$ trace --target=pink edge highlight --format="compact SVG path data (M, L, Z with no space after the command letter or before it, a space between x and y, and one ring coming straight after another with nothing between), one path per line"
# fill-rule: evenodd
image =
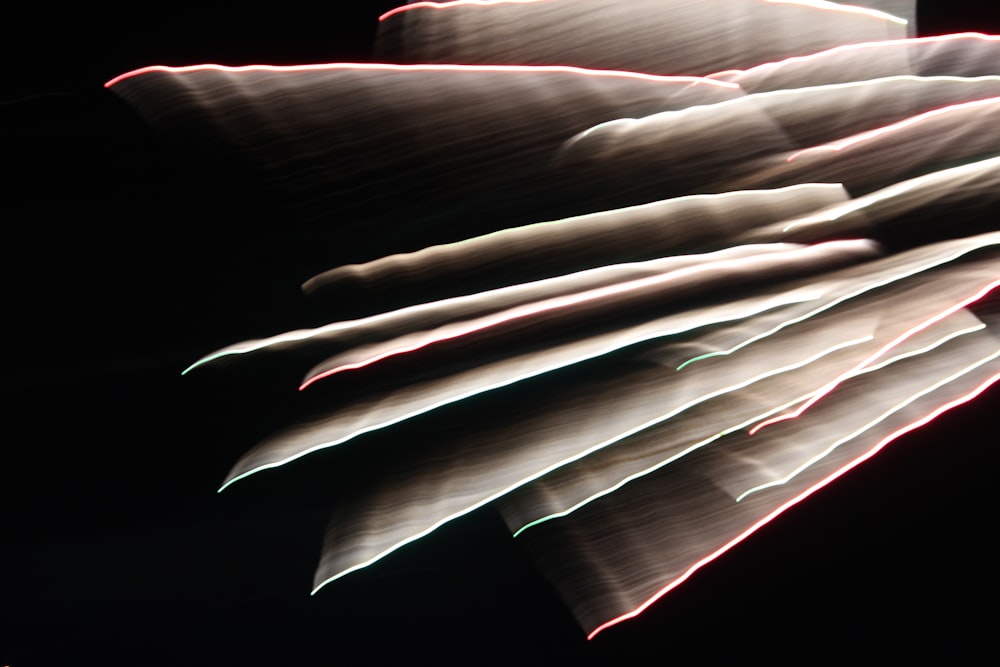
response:
M752 436L767 426L797 418L813 405L832 392L844 381L892 349L938 322L984 297L1000 285L1000 280L996 280L965 299L908 330L881 348L872 355L842 374L820 389L815 395L792 412L777 416L761 422L750 429L748 433Z
M527 73L558 72L600 77L616 77L668 83L706 84L729 89L740 89L738 83L710 79L705 77L656 75L622 70L602 70L563 65L528 66L524 65L472 65L450 64L422 64L406 65L383 63L329 63L323 64L289 65L253 65L231 66L215 64L205 64L186 66L172 66L156 65L141 68L124 73L106 82L103 87L109 88L125 80L145 74L155 72L178 74L202 71L236 72L251 71L292 72L338 70L413 71L523 72Z
M794 153L787 158L786 162L790 162L802 155L820 151L828 151L837 152L849 147L916 124L928 119L963 109L1000 104L1000 97L992 97L983 99L949 105L918 114L897 122L878 128L854 135L846 139L828 144L806 148Z
M587 639L591 639L604 630L625 621L636 617L664 596L687 580L698 570L712 562L789 509L844 475L862 463L870 459L896 439L929 423L944 413L976 398L1000 380L1000 372L989 378L969 393L941 406L921 419L899 429L889 435L863 454L785 503L780 506L733 539L692 566L679 577L671 582L634 610L621 615L603 623L589 633Z
M389 349L379 354L348 364L341 365L307 378L299 387L300 391L317 381L345 371L361 369L386 359L421 350L437 344L476 334L491 328L529 317L633 291L704 271L705 267L696 265L660 275L656 275L589 290L582 293L549 298L540 302L523 305L485 317L446 335L434 335L421 342ZM748 257L730 260L718 260L710 268L727 268L747 263Z
M378 21L383 21L392 16L414 9L430 9L441 10L453 7L466 5L471 6L487 6L501 4L526 4L544 1L542 0L453 0L448 2L434 2L428 1L416 2L394 8L386 12L379 17Z
M381 15L378 20L383 21L395 15L416 9L424 9L443 10L459 6L490 6L504 4L530 4L545 1L543 0L452 0L444 2L424 1L411 3L394 8ZM885 20L891 16L883 12L860 6L827 2L818 2L814 0L763 0L767 2L778 4L787 4L803 6L828 11L837 11L861 14Z
M969 38L987 41L1000 41L1000 35L991 35L975 32L962 32L935 36L863 42L842 45L803 56L793 56L782 60L763 63L744 70L727 70L707 75L710 78L730 74L743 74L766 68L774 68L788 63L805 62L821 58L831 54L868 48L878 48L912 44L929 43Z

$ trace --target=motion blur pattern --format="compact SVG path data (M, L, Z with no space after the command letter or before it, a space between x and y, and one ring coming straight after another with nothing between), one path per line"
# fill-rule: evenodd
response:
M1000 345L992 296L1000 285L1000 37L970 33L918 39L913 2L901 0L844 5L822 0L727 0L710 4L685 0L460 0L406 5L381 17L380 52L389 64L149 67L120 76L107 84L176 144L211 153L295 209L300 237L329 245L337 263L306 282L303 289L332 307L331 323L234 344L202 357L184 372L222 365L235 377L253 376L262 360L301 372L301 390L330 397L321 410L266 438L237 461L221 488L327 450L318 465L333 465L344 447L369 460L370 479L337 506L314 582L317 590L482 507L495 507L591 635L637 614L759 528L917 427L979 395L1000 378ZM406 446L383 447L379 432Z

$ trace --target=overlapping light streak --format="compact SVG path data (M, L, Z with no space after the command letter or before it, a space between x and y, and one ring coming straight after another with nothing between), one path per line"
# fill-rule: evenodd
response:
M970 313L997 287L1000 196L1000 37L975 33L917 38L910 0L876 0L849 5L818 0L724 0L725 11L689 0L459 0L410 3L380 17L380 52L389 62L283 66L151 66L121 75L106 84L181 145L216 137L207 154L241 166L252 180L296 203L303 226L294 230L312 261L327 242L333 266L305 283L304 290L339 305L329 324L229 346L201 358L184 371L230 362L246 373L264 356L301 368L307 393L334 397L326 410L265 439L238 461L221 487L346 443L377 461L372 477L331 524L313 590L370 565L461 516L493 504L527 548L559 553L539 565L591 636L636 615L768 522L916 428L977 396L1000 379L995 319ZM411 445L385 451L384 431ZM653 39L668 25L676 41ZM309 225L339 221L321 233Z
M857 374L860 369L876 361L885 354L910 338L945 318L965 308L986 296L1000 285L1000 280L990 283L972 295L913 327L888 343L862 362L819 390L808 400L793 412L766 420L756 425L748 431L752 435L773 424L799 417L825 395L831 392L847 378Z
M587 639L592 639L601 632L626 620L636 617L665 595L690 578L694 573L718 558L789 509L838 479L874 456L886 446L895 440L929 423L941 415L978 397L1000 380L1000 373L996 373L978 385L975 389L964 395L939 407L923 417L895 431L875 444L872 448L849 463L784 503L757 521L730 541L693 564L679 577L669 583L635 609L605 622L590 631Z
M312 374L300 388L336 373L363 368L396 356L413 353L457 338L481 335L491 329L522 325L523 321L545 317L569 318L581 310L597 308L607 311L619 308L630 299L663 301L679 291L688 296L691 290L709 291L719 279L731 280L730 275L736 275L748 283L762 273L772 279L782 270L781 258L770 255L789 254L794 270L801 271L802 263L811 267L873 254L867 242L833 242L799 249L781 244L772 246L742 246L710 255L703 263L633 280L622 279L611 285L578 291L570 295L541 300L478 319L456 323L428 333L420 333L415 340L393 341L387 349L373 354L367 353L358 361L347 363L332 361L333 368ZM744 256L732 260L727 257L734 249ZM796 256L794 249L807 254L805 258Z
M841 3L836 3L829 0L766 0L769 2L783 4L794 4L822 9L829 11L839 11L856 13L890 21L902 25L906 25L910 22L903 17L895 16L886 12L860 6Z
M413 381L400 388L368 396L360 401L339 406L337 410L317 421L305 423L287 432L282 432L263 442L238 462L220 490L237 481L258 472L280 466L317 451L347 442L359 436L394 425L458 402L593 359L601 357L642 342L681 335L708 325L743 320L818 298L822 291L810 286L780 294L736 301L712 308L690 310L676 316L665 318L545 349L540 352L527 352L480 365L440 378Z
M322 420L308 422L286 433L279 433L253 450L235 466L226 485L259 471L279 466L313 452L348 441L358 436L494 389L507 386L647 341L682 334L710 324L720 325L732 321L753 321L768 335L816 317L832 308L872 290L915 276L997 243L1000 235L989 234L981 237L953 241L911 251L873 265L863 265L856 270L829 275L825 281L809 283L773 294L765 293L751 300L734 301L721 307L693 309L634 327L621 327L612 333L582 338L524 354L514 354L491 363L483 362L465 371L431 380L413 380L403 387L373 395L359 402L349 402ZM712 345L724 345L732 337L723 330L713 336ZM780 317L777 324L758 316L767 313ZM810 305L817 301L827 302L826 307ZM866 286L861 291L854 287L859 281ZM946 296L948 291L939 286L939 292ZM948 282L939 278L941 287Z
M798 324L836 307L843 303L888 285L922 273L928 270L959 258L984 246L977 244L970 247L963 244L956 250L948 252L941 257L935 257L932 261L912 267L908 267L903 271L868 281L861 286L831 300L807 312L782 322L775 326L754 336L750 337L727 349L708 353L689 359L677 367L678 371L695 362L714 357L728 356L781 331L788 327ZM989 236L984 240L987 245L998 242L1000 236Z
M837 152L859 143L877 138L888 133L901 130L919 123L945 114L957 112L964 109L971 109L1000 104L1000 99L990 98L957 104L919 114L885 127L872 130L829 144L801 150L789 156L786 161L790 162L797 158L814 152L825 151Z
M568 63L664 73L679 72L709 74L729 67L754 65L767 61L831 48L847 41L859 42L912 37L908 17L913 17L913 2L861 2L850 5L827 2L776 3L765 0L726 0L725 11L709 11L697 0L631 0L626 11L601 0L545 0L527 3L506 2L421 4L385 14L379 24L379 54L387 60L405 62L529 63L534 64ZM877 10L878 6L894 10L890 13Z
M1000 349L998 351L968 366L961 369L952 375L932 384L909 397L904 401L893 406L875 419L865 424L860 428L833 442L829 447L810 459L781 479L751 488L736 497L737 503L749 495L774 486L785 484L803 471L831 453L836 448L866 432L871 428L902 409L946 384L995 359L1000 357ZM862 371L855 371L856 374Z
M811 397L812 393L799 396L781 405L771 408L765 413L756 415L735 425L727 427L718 433L696 443L667 458L637 472L633 473L611 486L587 497L564 510L552 513L527 523L513 532L514 538L526 530L547 521L567 516L590 503L613 493L631 482L651 474L683 457L728 435L749 427L775 413L803 402ZM878 365L864 368L855 373L860 374L874 371L901 360L929 352L959 336L983 330L986 325L981 324L948 334L922 348L891 357ZM868 339L861 339L840 344L819 354L835 351ZM814 361L815 357L805 363Z

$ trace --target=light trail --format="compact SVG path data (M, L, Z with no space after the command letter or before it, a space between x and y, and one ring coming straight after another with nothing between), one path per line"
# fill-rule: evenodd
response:
M906 19L878 10L852 5L832 2L827 0L765 0L768 2L776 4L786 4L802 6L829 11L836 11L859 14L883 20L887 20L898 24L905 25L909 23Z
M610 210L599 211L561 219L540 222L513 228L502 229L478 236L430 247L409 254L414 254L437 248L459 248L490 239L499 239L526 231L556 229L569 223L580 222L600 217L613 212L629 213L633 212L652 211L666 203L677 204L700 201L723 201L729 198L739 199L744 196L767 192L779 193L800 190L814 190L820 188L841 191L843 186L837 183L802 183L782 187L747 190L736 190L717 193L684 195L668 199L628 206ZM623 118L597 124L568 141L577 139L604 126L620 122ZM716 103L723 104L743 98ZM1000 77L995 77L999 82ZM671 111L663 113L675 113Z
M518 283L472 294L453 297L407 306L399 309L357 319L331 323L317 328L292 331L228 346L200 358L183 370L181 374L185 375L197 368L223 357L246 354L271 347L307 341L342 332L358 330L448 309L472 308L477 302L493 299L499 300L515 291L550 285L574 277L593 276L629 265L638 266L637 262L583 269L569 274ZM410 256L438 249L453 249L485 242L499 241L524 232L557 230L568 225L584 222L612 213L656 212L664 204L682 204L690 202L724 202L730 199L737 200L765 193L785 194L799 191L814 192L825 190L843 192L842 185L829 183L806 183L765 190L742 190L713 194L691 195L555 220L536 223L512 229L505 229L471 238L427 248L406 254ZM367 264L355 264L354 268L363 268Z
M879 128L861 133L855 135L839 141L804 149L796 152L786 158L786 162L791 162L801 156L817 152L838 152L844 149L921 123L947 114L972 108L993 106L1000 105L1000 97L994 97L985 99L954 104L915 115L898 122Z
M768 255L755 255L732 260L712 260L711 256L730 252L726 250L706 256L707 263L679 269L663 274L616 284L566 296L557 297L517 307L465 323L446 334L436 334L408 345L397 347L350 364L344 364L310 377L298 389L303 390L317 381L345 371L357 370L397 356L418 351L440 343L471 335L518 320L570 307L611 298L666 284L701 274L709 275L729 269L743 269L776 255L820 248L828 248L831 244L823 244L802 248L788 244L774 244L769 247L760 246L761 253L767 251ZM830 242L840 247L856 246L858 242Z
M725 70L708 75L709 78L738 74L745 74L761 70L774 69L786 64L808 62L824 59L834 54L857 50L889 48L896 46L903 46L953 41L965 39L974 39L983 41L1000 42L1000 35L992 35L975 32L963 32L945 35L853 43L841 45L807 55L795 56L776 61L761 64L750 68Z
M693 363L706 359L719 356L728 356L756 342L774 334L788 327L802 322L851 299L866 293L950 262L969 253L974 252L990 245L997 245L1000 240L986 243L982 246L970 248L963 248L953 254L937 259L932 262L876 282L867 284L860 288L838 298L814 310L780 324L767 331L749 338L737 345L725 350L708 353L691 358L677 367L678 372Z
M481 424L447 424L456 440L402 445L385 481L364 487L328 538L311 593L511 493L517 523L559 509L514 531L513 535L606 498L594 512L609 521L614 500L629 500L643 485L625 486L689 455L668 473L724 473L702 497L676 488L677 513L621 526L637 530L668 526L670 545L656 554L669 576L628 570L629 549L598 554L621 574L572 594L590 638L644 609L780 514L876 454L889 443L1000 382L995 339L984 335L921 360L917 358L987 326L951 316L1000 287L991 255L968 271L936 268L1000 243L1000 232L872 259L876 249L893 251L907 212L953 210L977 230L1000 172L979 173L983 162L948 170L947 135L930 135L967 117L979 125L1000 98L992 86L897 84L893 81L1000 81L1000 77L946 76L984 73L999 37L976 33L843 44L905 33L917 3L882 3L902 15L826 0L734 0L736 23L720 22L698 2L606 3L607 16L584 3L536 0L455 0L411 3L383 13L380 22L412 9L428 12L387 26L383 47L419 64L375 63L149 66L124 73L105 84L161 128L194 142L214 135L270 187L322 220L350 247L332 254L349 262L314 277L302 289L370 289L366 309L395 287L394 303L428 299L438 280L451 294L508 281L509 286L232 345L200 358L181 374L225 357L286 346L317 359L300 386L407 354L427 367L342 394L323 414L267 438L237 462L222 486L429 412L548 373L541 402L510 389L513 401ZM883 151L855 174L826 171L843 194L838 199L770 198L682 212L687 229L665 215L622 217L629 230L608 223L560 227L614 206L682 193L698 198L740 182L792 183L823 163L786 166L800 157L874 144L882 138L934 174L881 187L912 172ZM687 265L624 267L635 251L641 258L791 239L792 230L812 246L773 245L774 255ZM750 441L762 428L798 417L839 388L830 404L851 419L828 423L823 408L790 429L813 444L801 448L783 431ZM845 399L843 381L916 358L859 384L870 390L864 412ZM432 11L469 6L472 22L507 4L474 34ZM706 520L707 538L686 533L686 522L718 504L731 512ZM884 171L878 192L844 202L869 170ZM814 250L830 240L868 245L868 253L824 255ZM693 362L732 354L763 340L733 362L699 366L694 375L673 376ZM597 613L596 590L617 585L631 589ZM622 350L621 356L559 376L554 371ZM668 44L658 40L660 21L688 28ZM965 146L965 153L993 154L985 141ZM447 364L419 354L438 344ZM628 346L677 334L680 338L638 349ZM574 272L599 263L608 273ZM920 226L913 241L935 232ZM529 281L556 274L563 282ZM688 455L741 431L710 450ZM310 265L324 249L309 248Z
M739 84L702 77L657 75L630 71L593 69L563 65L541 65L537 66L507 65L414 64L408 65L382 63L330 63L326 64L279 65L266 65L260 64L232 66L216 64L205 64L186 66L172 66L156 65L139 68L115 77L104 84L104 88L109 88L125 80L153 72L176 74L209 71L236 73L241 72L273 72L280 73L343 70L408 72L415 71L509 72L518 73L564 73L588 76L634 79L656 82L675 83L705 84L731 89L740 89Z
M816 9L860 14L904 25L909 24L906 19L874 9L823 0L763 0L770 3L803 6ZM439 2L427 1L415 2L394 8L381 15L378 20L383 21L392 16L412 10L419 9L427 9L442 10L465 6L489 6L509 4L534 4L545 0L454 0L447 2Z
M555 371L570 365L590 360L618 350L625 346L682 333L704 324L695 324L690 326L660 329L624 343L614 340L611 345L602 346L586 355L580 355L550 365L542 364L534 365L530 371L505 378L501 381L479 385L473 390L456 394L397 416L351 432L341 437L316 444L294 454L243 472L226 481L216 492L220 493L235 482L262 471L279 467L317 451L342 444L365 434L386 428L451 404ZM815 299L816 295L807 290L800 290L792 293L779 295L756 306L730 313L724 321L738 321L780 307Z
M694 564L681 575L662 588L635 609L605 622L586 635L589 641L605 630L624 621L635 618L668 593L686 581L696 572L724 554L785 512L871 458L896 439L929 423L941 415L976 398L1000 380L1000 372L989 378L969 393L936 409L924 417L894 432L879 442L866 452L833 473L784 503L725 544Z
M797 219L784 227L782 231L787 232L803 226L833 222L846 216L864 210L882 202L897 199L908 192L920 189L925 186L941 184L944 179L955 180L969 175L1000 168L1000 156L936 171L890 185L877 191L840 204L836 204L820 212Z
M881 348L875 353L860 363L854 368L835 379L817 391L811 399L806 402L793 412L766 420L753 427L749 432L751 436L771 425L800 417L808 409L830 393L859 369L872 363L888 351L896 347L915 335L921 332L952 314L980 300L1000 285L1000 280L995 280L965 299L908 330Z
M612 486L595 493L565 510L550 514L530 522L513 532L512 537L517 537L529 528L566 516L601 498L611 494L632 482L661 469L687 455L780 411L809 399L813 394L809 392L727 428L712 436L695 443L678 453L656 463L649 467L630 475ZM855 376L870 373L897 362L929 352L958 337L986 329L986 324L981 324L954 332L940 338L925 347L888 358L878 365L866 367L856 372Z
M808 460L783 478L753 487L736 497L738 503L748 496L766 489L786 484L807 469L826 457L843 444L859 436L917 400L929 394L947 384L963 376L1000 356L1000 350L931 385L894 406L875 419L869 422L853 432L837 440L826 449Z
M700 403L750 385L763 378L756 377L704 395L686 403L663 416L628 430L610 439L600 442L558 462L552 464L472 504L464 509L459 510L436 522L430 527L389 547L378 554L360 563L346 569L327 579L314 589L314 593L328 583L372 564L401 547L425 536L449 522L466 515L506 495L512 491L563 467L603 449L659 423L663 422ZM861 338L844 344L835 349L840 349L865 342L869 338ZM785 371L780 369L771 373L772 375ZM822 352L828 355L833 349Z

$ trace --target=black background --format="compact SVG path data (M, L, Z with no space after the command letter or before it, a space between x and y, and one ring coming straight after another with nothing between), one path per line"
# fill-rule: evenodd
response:
M880 657L957 664L983 653L995 660L996 558L993 545L1000 391L995 390L894 444L870 462L793 510L702 571L640 618L589 641L493 512L480 511L309 597L331 497L288 472L217 496L215 490L229 468L295 397L294 388L253 381L235 389L226 374L179 375L192 360L227 343L332 319L300 296L299 283L327 266L303 265L282 241L282 212L252 205L238 184L179 159L101 84L119 73L150 64L370 61L377 16L394 4L374 2L340 12L287 2L262 12L240 5L142 7L118 14L89 7L8 17L0 105L4 336L0 384L4 417L0 464L0 664L14 667L66 664L277 664L549 662L560 657L597 663L647 655L661 662L698 657L803 664ZM920 3L921 34L969 30L1000 33L1000 23L972 3Z

